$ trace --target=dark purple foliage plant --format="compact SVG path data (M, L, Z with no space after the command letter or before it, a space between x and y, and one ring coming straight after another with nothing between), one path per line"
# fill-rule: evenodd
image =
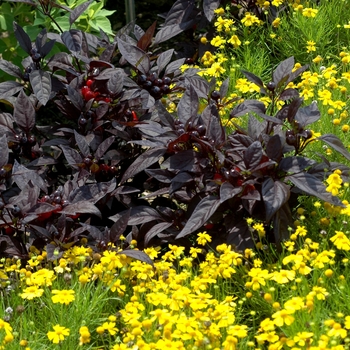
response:
M228 80L223 82L219 91L214 90L215 82L209 83L197 74L198 70L191 68L182 73L180 68L185 61L174 49L163 49L161 45L199 21L210 22L212 12L218 5L218 1L204 1L204 10L199 10L192 1L176 1L158 32L156 23L145 31L133 22L121 29L111 42L103 31L97 36L73 29L58 34L42 31L33 43L19 24L14 23L14 33L20 46L28 55L19 67L5 60L0 60L0 68L16 79L0 83L0 100L4 102L0 120L0 255L27 258L30 245L46 250L50 259L58 259L68 247L85 242L98 252L109 248L111 243L124 249L123 253L147 261L147 256L129 248L131 240L137 240L139 249L153 245L179 244L190 247L194 234L205 230L213 236L213 245L225 242L239 250L254 246L255 234L245 221L249 216L264 223L268 240L278 246L288 235L288 227L292 225L292 211L295 198L306 193L336 205L343 204L324 189L323 179L336 168L349 171L343 164L329 162L320 155L320 162L303 156L304 150L314 139L307 126L321 117L316 104L305 106L297 91L286 87L304 71L305 66L293 72L294 61L292 57L280 63L273 73L272 81L266 84L249 72L243 73L274 101L285 101L284 107L270 116L263 103L256 100L246 100L231 111L230 118L249 117L247 130L238 127L229 135L222 124L219 115L229 84ZM318 138L350 160L350 154L334 135L328 134ZM164 106L164 100L180 94L176 113L169 113ZM85 11L83 5L70 13L70 25ZM49 56L54 45L60 46L60 53ZM199 103L207 104L203 111L199 112Z

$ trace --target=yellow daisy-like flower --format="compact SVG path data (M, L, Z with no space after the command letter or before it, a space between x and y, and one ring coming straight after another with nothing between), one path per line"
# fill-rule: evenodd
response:
M75 291L73 290L52 290L52 294L54 294L51 298L54 304L55 303L65 304L67 305L71 303L71 302L75 300L75 295L74 297Z
M19 295L24 299L33 300L31 299L37 298L42 296L44 292L45 291L37 286L29 286L22 291L24 292Z
M196 240L198 244L203 246L206 245L207 242L211 242L212 241L212 237L208 234L207 233L205 230L203 233L198 233L198 235L196 236L198 236Z
M65 337L69 336L70 332L70 330L69 329L64 327L57 324L53 327L53 331L49 331L47 334L48 339L54 343L54 344L58 344L65 339Z

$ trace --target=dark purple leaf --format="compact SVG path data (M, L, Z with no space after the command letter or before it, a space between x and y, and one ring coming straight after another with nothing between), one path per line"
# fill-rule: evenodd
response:
M110 234L110 238L109 236L111 242L114 243L117 241L127 228L130 215L130 209L126 211L124 215L119 218L112 226L109 233Z
M175 72L184 64L185 60L185 58L181 58L181 59L176 60L168 64L165 71L164 75L166 76L171 74Z
M106 152L113 143L115 139L115 136L110 136L101 143L98 147L95 153L95 157L96 159L100 159Z
M31 207L30 210L25 214L35 214L40 215L38 214L48 213L53 211L57 208L56 207L48 203L44 202L40 202Z
M110 182L101 182L93 184L85 185L79 187L74 189L70 192L68 196L68 200L72 203L76 203L82 201L88 201L95 204L109 193L113 192L116 186L116 182L113 178Z
M84 101L81 94L73 87L72 87L69 85L67 85L67 90L68 96L73 105L80 111L83 111L84 109Z
M216 196L211 196L211 195L203 198L198 204L194 210L191 216L182 230L175 238L178 239L186 236L192 233L203 226L210 218L216 211L220 204L220 199Z
M154 264L152 260L147 254L143 252L138 250L134 250L128 249L129 250L124 250L120 252L117 253L119 254L123 254L134 259L141 261L153 266Z
M197 116L197 114L199 106L199 100L198 95L195 89L192 85L189 85L186 89L186 90L179 102L177 107L178 117L180 121L184 124L191 118L193 118Z
M60 147L63 151L65 157L69 165L73 167L74 169L78 169L80 168L76 165L82 163L83 160L80 154L75 150L65 145L60 145Z
M122 180L121 178L121 183L125 182L128 179L134 176L140 172L147 168L151 165L159 161L160 159L165 153L167 149L165 148L153 148L155 149L150 149L145 152L136 159L129 167L123 175Z
M147 206L138 206L136 207L132 207L130 213L130 217L128 223L128 225L137 225L156 220L163 220L160 214L156 210L151 207ZM109 217L109 219L115 222L120 219L124 214L125 216L126 211L123 211L113 216Z
M55 44L56 40L50 40L44 44L40 50L40 53L42 57L45 57L49 52L50 54L50 52Z
M51 78L49 73L41 70L35 70L29 75L32 88L35 95L38 100L42 105L46 105L50 97L51 91Z
M220 187L220 203L222 203L227 200L232 198L238 194L242 191L242 188L240 187L235 187L230 183L228 182L224 182Z
M204 0L203 3L203 8L205 16L210 23L214 17L214 12L219 6L221 1L219 0Z
M165 24L157 33L154 40L153 45L157 45L165 41L166 41L175 36L192 27L196 22L193 19L186 22L183 22L179 24L173 24L169 25Z
M19 241L16 237L12 237L5 235L0 235L0 256L4 257L5 256L7 255L12 257L16 256L22 259L28 259L28 255L24 252Z
M90 154L90 150L89 145L85 137L77 132L78 131L74 130L75 139L79 149L83 156L86 157Z
M295 116L303 102L303 98L295 98L289 105L287 108L288 113L287 114L286 118L291 124L294 120Z
M152 227L146 234L144 238L144 243L147 247L152 238L156 236L159 233L161 233L172 225L172 223L166 222L160 222Z
M287 84L291 82L301 74L309 68L309 65L305 65L292 72L291 73L289 77L286 81L286 85Z
M1 168L8 163L8 158L9 154L7 138L5 134L1 136L0 137L0 168Z
M269 139L266 145L266 149L265 150L268 157L273 160L279 162L281 158L283 155L283 145L282 140L280 135L276 134L269 138Z
M83 14L85 10L89 7L93 0L89 0L89 1L84 2L77 6L70 14L69 20L70 26Z
M292 70L294 67L294 57L289 57L289 58L281 62L274 71L273 74L273 82L277 85L279 85L283 80L287 80L292 72Z
M22 27L15 22L13 22L14 33L17 40L20 45L25 52L30 55L32 47L32 44L30 38L27 33L26 34Z
M350 160L350 154L339 138L333 134L325 134L321 136L316 139L321 140L328 144L331 147L341 154L347 159Z
M277 124L284 124L282 123L284 122L279 119L275 117L264 114L265 113L256 112L257 116L258 115L265 120L272 123Z
M262 188L262 195L265 206L266 214L266 221L269 222L275 213L289 200L290 194L290 190L289 186L279 181L275 181L270 177L263 181Z
M14 119L17 124L24 132L28 133L35 125L35 109L29 97L21 90L17 98L15 103L13 115Z
M278 249L281 249L281 243L289 239L290 233L289 228L294 226L294 221L295 220L293 220L291 211L289 206L286 202L275 214L273 218L273 230L275 242Z
M134 67L144 74L148 74L148 73L150 69L150 61L149 57L146 52L136 46L130 44L118 38L118 48L124 59L127 61Z
M208 98L209 90L209 86L208 82L201 77L197 75L192 76L186 77L186 82L190 82L188 83L191 84L195 90L199 98L203 98L207 99Z
M232 110L230 114L230 118L238 117L246 115L246 114L251 112L260 113L264 114L266 110L264 103L256 100L245 100L244 102L238 105Z
M174 52L174 49L170 49L166 51L161 53L158 57L157 60L158 72L158 76L162 72L171 60L172 56Z
M194 4L192 1L184 0L177 0L172 6L167 15L165 21L165 25L179 24L185 21L189 18L192 17L194 8Z
M116 195L122 194L120 195L127 194L136 193L140 192L140 190L134 187L128 186L119 186L113 191L112 195Z
M97 207L92 203L88 201L81 201L65 206L60 212L60 213L68 215L85 214L90 214L95 215L99 217L102 217L101 213Z
M134 27L134 35L136 39L136 40L140 40L140 39L145 33L145 32L139 25L135 24Z
M301 108L299 109L298 110L295 116L295 120L298 121L299 125L303 127L312 123L313 123L318 120L321 116L321 115L316 102L314 102L309 105Z
M186 172L180 172L171 180L171 184L169 190L169 194L172 194L178 190L186 184L193 181L193 176Z
M210 139L213 140L215 145L219 145L225 142L226 134L224 127L222 125L221 118L219 117L217 109L213 106L211 117L207 126L206 136Z
M122 70L115 70L109 79L107 83L107 87L109 91L113 94L117 94L121 92L123 88L123 81L125 74Z
M22 73L21 69L17 66L13 64L13 63L3 59L1 59L0 62L0 69L7 73L8 74L17 78L22 79Z
M99 60L93 60L89 62L90 68L109 68L114 70L116 68L110 63L105 61ZM103 70L99 75L95 77L95 80L98 80L100 76L103 76L105 72Z
M174 173L170 171L167 169L146 169L145 171L147 174L148 175L154 178L158 181L160 182L169 184L174 176Z
M138 41L137 43L137 47L138 47L142 50L146 51L152 42L153 37L156 27L157 22L155 20L153 23L146 31Z
M230 78L226 78L222 83L220 87L219 93L220 91L220 97L221 99L225 97L226 97L229 87Z
M68 31L66 31L61 34L61 37L63 42L66 46L72 53L76 54L80 53L80 52L82 48L82 40L83 36L81 31L76 29L71 29Z
M296 90L292 88L289 88L285 90L280 94L278 99L284 101L291 99L298 98L299 96L299 92Z
M26 167L20 164L15 160L12 171L12 178L14 182L16 182L17 186L22 190L26 187L30 180L35 186L36 186L46 193L47 193L47 187L44 180L42 179L36 171L27 169Z
M299 189L309 195L314 196L332 204L339 206L344 206L338 197L332 196L331 193L327 192L325 186L322 181L313 175L308 173L302 172L291 175L286 176L285 181L290 181Z
M315 161L308 159L304 157L296 157L290 156L292 157L286 157L281 160L279 164L278 169L290 174L291 173L298 173L305 170L315 164Z
M262 149L261 142L257 141L255 141L248 147L244 154L244 162L247 169L251 169L257 167L260 163L261 159L263 155L263 151Z
M241 70L241 71L246 78L251 82L255 84L261 88L264 88L264 84L260 78L252 73L244 70Z
M0 99L4 98L4 100L6 96L12 96L19 92L19 91L23 90L23 85L18 82L14 81L8 81L0 83Z

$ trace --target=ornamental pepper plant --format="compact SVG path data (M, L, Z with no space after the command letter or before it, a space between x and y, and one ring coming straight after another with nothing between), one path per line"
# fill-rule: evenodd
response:
M214 246L225 242L240 250L254 245L258 235L246 222L249 217L262 223L269 241L279 246L282 240L288 238L288 229L292 224L292 210L298 196L306 194L339 206L341 202L327 191L322 181L337 168L346 176L349 170L344 164L328 162L321 154L317 159L304 156L305 150L316 138L308 126L320 117L316 104L304 105L297 91L287 86L304 71L305 66L293 72L294 61L292 57L280 63L274 71L271 82L264 83L260 78L248 72L243 73L273 101L269 108L259 101L247 100L237 105L230 113L231 120L248 116L247 129L237 125L230 134L223 125L219 113L230 101L225 100L230 82L226 79L216 91L214 79L209 82L198 74L198 69L190 68L184 71L180 69L187 59L185 53L168 47L168 40L196 25L208 24L212 18L216 1L206 2L200 10L193 5L183 8L183 1L177 1L159 29L155 23L145 31L133 22L119 30L112 41L102 30L99 37L74 28L53 34L43 29L33 43L19 24L13 23L14 33L20 46L27 54L20 67L7 60L0 60L0 68L15 79L0 83L0 95L3 110L0 115L0 254L28 259L28 247L46 248L49 259L56 260L69 248L84 238L95 251L105 251L111 242L124 249L123 253L148 261L146 255L128 249L132 240L137 240L139 249L153 245L175 244L191 247L193 234L206 230L212 237ZM350 160L350 155L337 137L330 134L317 137ZM71 26L85 9L84 3L69 14ZM172 114L164 107L169 99L178 105ZM60 52L50 56L53 46L59 46ZM276 108L278 101L285 102L281 109ZM181 17L181 24L175 19L174 14Z

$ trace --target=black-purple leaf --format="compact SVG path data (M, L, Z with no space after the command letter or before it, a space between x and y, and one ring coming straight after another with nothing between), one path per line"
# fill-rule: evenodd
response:
M276 134L269 138L265 149L266 153L266 154L269 158L275 161L279 162L283 154L283 143L280 135Z
M261 88L264 88L264 84L262 80L259 77L252 73L244 70L240 70L247 79L255 84Z
M192 117L192 118L196 117L198 111L199 105L199 98L197 93L194 87L190 84L186 89L186 90L179 102L177 107L178 117L180 121L184 124Z
M194 76L186 76L186 82L190 82L188 83L191 84L195 90L199 98L203 98L207 99L208 98L209 90L209 85L207 81L201 77L197 75L192 75Z
M298 98L293 99L292 101L287 108L288 113L287 114L286 118L291 124L294 120L295 116L303 102L303 98L298 97Z
M22 79L22 73L21 69L17 66L13 64L13 63L3 59L1 59L0 62L0 69L7 73L8 74L17 78Z
M328 144L331 147L341 154L347 159L350 160L350 154L339 138L333 134L325 134L321 136L316 139L321 140Z
M145 171L147 174L148 175L154 178L158 181L164 183L170 184L173 177L174 177L174 173L170 171L167 169L146 169Z
M134 27L134 35L136 39L136 40L140 40L140 39L145 33L145 32L139 25L135 24Z
M152 39L155 31L157 22L155 20L153 23L146 31L138 41L136 46L143 50L147 50L147 49L150 45L152 43Z
M224 142L226 137L226 133L224 128L222 125L221 118L219 117L217 109L214 106L211 110L211 117L207 126L206 136L210 139L213 140L215 145L219 145L223 143Z
M12 171L12 178L14 182L16 182L17 186L22 190L26 187L30 180L34 186L38 187L46 193L47 193L47 187L45 183L45 182L36 171L28 169L24 166L20 164L15 160Z
M319 119L321 115L316 102L314 102L309 105L301 108L299 109L298 110L295 116L295 120L298 121L299 125L303 127L312 123L318 120Z
M123 88L123 81L125 74L123 71L118 69L119 70L115 70L111 75L107 83L107 87L109 91L113 94L117 94L121 92Z
M335 205L344 207L344 206L338 197L332 196L332 194L326 191L325 184L324 186L323 182L316 177L308 173L300 172L301 173L296 173L285 177L285 181L290 181L299 189L307 194L320 198L320 199Z
M82 158L80 154L75 150L70 147L64 145L60 145L60 146L63 151L65 157L69 165L73 167L74 169L78 169L80 168L76 165L82 163Z
M56 40L50 40L44 44L40 50L41 57L45 57L52 49L56 42Z
M186 184L192 181L193 181L193 176L191 175L187 172L180 172L171 180L171 184L169 190L169 194L173 194L174 192L178 190Z
M127 249L117 253L119 254L123 254L134 259L141 261L153 266L154 264L151 258L145 253L141 251L137 250L132 250Z
M227 182L224 182L220 187L220 203L222 203L226 201L227 200L232 198L238 194L242 191L242 188L240 187L234 187L231 183Z
M172 56L174 52L174 49L170 49L166 51L161 53L158 58L157 60L158 72L158 76L162 72L171 60Z
M177 0L172 6L168 13L166 17L165 24L165 25L180 24L180 23L185 21L189 18L190 18L193 12L194 8L194 4L192 1L184 0Z
M219 94L220 92L220 97L221 99L225 97L226 97L228 91L230 79L229 77L225 79L222 83L220 87Z
M291 99L297 98L299 97L299 93L296 89L290 88L289 88L285 90L279 95L278 99L284 101Z
M185 62L185 58L181 58L181 59L176 60L168 64L165 71L164 75L166 76L176 72L184 63Z
M205 16L210 23L214 17L214 12L219 6L221 1L219 0L204 0L203 3L203 9Z
M263 153L261 142L257 141L255 141L248 147L244 154L244 162L247 169L251 169L257 167L260 163Z
M29 76L31 85L34 93L39 102L43 105L46 105L50 97L51 91L51 77L49 73L45 71L39 70L34 70Z
M287 84L291 82L297 77L309 68L309 65L305 65L292 72L291 73L289 77L286 81L286 85Z
M189 20L189 21L178 24L166 25L161 28L157 33L155 37L153 45L157 45L163 42L168 40L173 37L190 28L195 24L195 20Z
M127 228L130 215L130 209L126 211L124 215L119 218L112 226L110 229L109 236L111 242L114 243L117 241Z
M141 224L155 220L160 220L164 221L160 214L156 210L151 207L147 206L138 206L136 207L132 207L130 213L130 217L128 223L128 225L137 225ZM124 214L125 216L126 211L124 211L110 217L108 218L112 220L112 221L116 221L120 219Z
M243 116L250 112L260 113L264 114L266 110L264 103L256 100L245 100L244 102L236 106L230 113L230 118L239 117L239 116Z
M54 211L57 208L51 204L44 202L40 202L38 203L37 203L32 207L30 209L26 214L37 214L37 215Z
M282 242L289 239L290 235L290 233L289 228L293 226L293 220L291 211L288 203L285 203L275 214L273 217L273 229L275 241L278 249L281 249L281 242Z
M100 159L106 152L113 143L115 139L115 136L110 136L101 143L98 147L95 153L95 157L96 159Z
M97 207L92 203L88 201L81 201L65 206L60 212L60 213L68 215L85 214L90 214L95 215L99 217L102 217L101 213Z
M134 176L148 167L153 164L160 160L160 158L164 155L167 150L167 148L153 148L155 149L150 149L145 152L136 159L129 167L125 172L121 180L121 183L125 182L128 179Z
M75 139L79 149L84 157L86 157L90 154L90 150L89 145L85 137L77 132L78 131L74 130Z
M294 67L294 57L290 57L280 63L274 71L273 74L273 82L277 85L279 85L282 80L287 80L292 72L292 70Z
M4 133L1 137L0 135L0 168L1 168L8 163L8 158L9 154L7 138L5 134Z
M263 181L262 188L262 195L265 206L266 216L266 221L269 222L275 213L289 200L290 194L290 190L289 186L279 181L275 181L270 177Z
M73 105L80 111L83 111L84 109L84 101L81 94L74 88L69 85L67 85L67 90L68 96Z
M138 47L128 43L118 38L118 48L124 59L128 62L134 67L144 74L148 74L148 73L150 69L150 61L149 57L146 52L141 49Z
M9 113L0 113L0 126L2 126L2 130L1 133L4 133L5 131L4 127L8 131L12 131L13 129L13 124L12 115Z
M95 204L109 193L113 192L116 186L116 182L113 178L110 182L99 182L94 184L84 185L74 189L70 192L68 196L68 200L72 203L76 203L82 201L88 201Z
M63 42L66 46L72 53L76 54L80 53L80 52L82 48L82 40L83 36L81 31L76 29L71 29L68 31L66 31L61 34L61 38Z
M69 20L70 26L83 14L85 10L89 7L93 0L89 0L89 1L84 2L79 5L70 13Z
M26 34L22 27L15 22L13 22L14 33L17 40L22 48L26 53L30 55L32 47L32 44L30 38L27 33Z
M209 195L203 198L198 204L194 210L191 216L180 233L176 236L176 240L177 239L184 237L192 233L203 226L210 218L216 211L220 204L220 199L216 196Z
M14 119L17 124L24 132L28 133L35 125L35 109L29 97L21 90L17 98L15 103L13 115Z
M281 170L287 173L298 173L305 170L315 164L315 161L312 160L304 157L296 157L292 156L290 157L286 157L281 160L278 167L280 171Z
M4 98L8 96L12 96L19 92L21 90L23 90L23 85L18 82L14 81L8 81L0 83L0 99Z
M152 238L156 236L159 233L161 233L172 225L172 223L166 222L160 222L152 227L146 234L144 238L144 243L147 247Z

